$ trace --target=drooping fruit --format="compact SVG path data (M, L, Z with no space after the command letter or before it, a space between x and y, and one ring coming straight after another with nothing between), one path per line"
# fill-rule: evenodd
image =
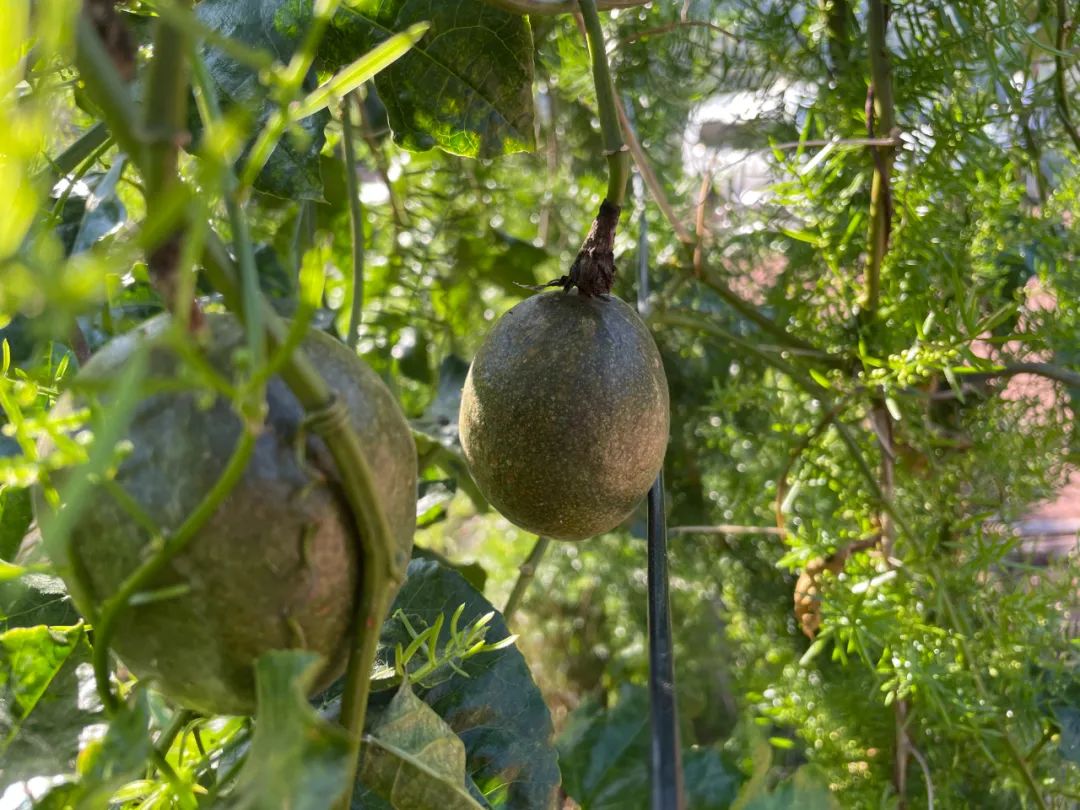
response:
M659 353L647 328L630 306L618 299L559 292L535 295L514 307L498 321L476 355L465 382L460 414L460 436L465 455L480 491L510 522L535 533L559 539L578 540L608 531L625 519L648 491L661 468L668 439L669 417L668 387Z
M205 713L248 714L255 709L253 662L270 649L303 648L323 654L326 665L313 688L322 689L342 672L352 629L359 572L356 526L338 484L336 468L323 442L302 428L304 411L284 382L274 376L266 388L266 419L245 472L222 505L146 591L163 595L160 601L140 599L120 613L112 646L130 670L182 704ZM177 383L183 360L162 340L169 319L158 317L108 344L80 370L73 391L99 390L120 371L140 343L150 342L149 395L139 402L125 436L132 448L119 466L114 481L163 532L176 530L219 478L242 433L241 421L226 399ZM311 362L344 401L366 457L394 539L406 553L415 531L416 449L407 423L388 388L351 350L324 333L311 332L301 344ZM95 485L75 526L63 575L83 613L100 606L151 552L151 533L105 485ZM204 358L226 380L236 379L235 352L244 345L244 331L232 315L206 315ZM81 395L68 393L57 403L61 413L83 405Z

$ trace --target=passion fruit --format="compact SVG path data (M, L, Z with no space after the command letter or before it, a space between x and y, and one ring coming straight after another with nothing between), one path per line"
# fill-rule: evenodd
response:
M535 295L514 307L498 321L475 356L465 382L460 413L460 438L468 464L481 493L511 522L534 533L565 540L579 540L608 531L625 520L648 491L662 466L670 428L668 389L661 358L648 329L630 306L613 296L595 297L567 291Z
M117 618L112 646L128 669L183 705L208 714L250 714L255 708L253 661L271 649L302 648L320 653L326 663L312 690L322 689L342 673L351 636L359 571L355 524L325 445L303 428L304 411L284 382L274 376L266 388L266 418L244 474L220 507L145 592L161 597L135 600ZM140 512L165 532L178 528L219 478L242 434L242 422L227 400L180 383L182 361L164 338L170 320L164 315L105 345L78 374L72 392L106 389L140 344L150 343L148 394L137 405L125 437L131 448L117 468L113 486L95 485L70 539L68 560L62 571L80 611L89 614L113 593L151 552L152 534ZM309 359L345 404L369 465L393 536L401 549L409 551L414 533L417 472L415 448L407 422L386 385L353 352L326 334L312 331L301 344ZM204 360L228 381L237 378L236 351L244 346L244 330L232 316L209 314L201 338ZM67 392L56 405L61 413L83 406L85 397ZM123 505L117 486L138 506Z

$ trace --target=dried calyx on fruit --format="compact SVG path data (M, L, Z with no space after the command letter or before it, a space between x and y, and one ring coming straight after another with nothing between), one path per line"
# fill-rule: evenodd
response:
M565 291L539 294L515 306L499 320L478 351L465 381L460 416L461 443L476 484L488 500L514 524L533 532L558 539L579 540L611 530L625 520L648 491L661 468L668 439L669 417L668 389L661 358L649 330L630 306L610 294L615 270L612 249L619 208L605 201L569 274L547 286L560 286Z
M359 560L355 522L337 482L337 470L325 445L304 428L305 412L285 384L275 376L267 383L265 418L244 474L216 511L147 590L164 598L128 605L116 619L113 647L128 668L180 703L205 713L246 714L254 710L254 660L271 649L303 648L320 653L327 663L312 688L324 688L343 671L353 627ZM118 466L112 485L95 484L68 544L68 560L57 561L81 612L93 615L161 542L146 524L151 521L165 533L173 531L188 517L219 478L242 434L242 422L226 398L178 383L184 364L165 336L170 320L164 315L109 343L80 371L72 391L58 401L58 415L85 405L81 392L105 390L140 344L150 343L147 395L137 405L125 436L131 450ZM351 350L323 333L311 332L300 345L345 406L375 478L375 484L395 541L408 551L415 526L416 456L409 427L387 386ZM208 315L200 336L204 360L227 381L237 377L236 355L244 345L244 328L230 315Z

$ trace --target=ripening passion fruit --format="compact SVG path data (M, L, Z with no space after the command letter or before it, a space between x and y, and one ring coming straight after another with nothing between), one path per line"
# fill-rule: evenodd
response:
M352 628L359 571L355 524L337 480L336 469L324 443L301 428L305 413L285 383L273 376L266 389L266 417L245 473L218 509L146 591L163 598L134 600L117 618L112 646L128 668L181 704L208 714L250 714L255 706L253 661L271 649L302 648L322 654L326 665L312 689L324 688L343 671ZM242 433L242 422L227 400L180 382L183 362L162 338L170 321L164 315L107 344L79 373L72 391L105 390L101 384L114 379L139 344L150 342L148 394L137 405L125 436L132 449L118 466L114 481L139 508L124 507L114 488L95 484L73 531L63 574L79 608L89 614L113 593L151 552L152 532L133 513L141 512L165 532L178 528L220 477ZM406 421L387 386L352 351L326 334L312 331L301 344L311 362L344 401L366 457L394 539L407 553L415 530L416 450ZM236 378L236 351L244 346L244 330L233 316L209 314L202 339L204 360L228 381ZM58 401L58 414L80 407L85 399L70 392Z
M615 297L594 297L571 292L537 294L514 307L499 320L478 351L465 382L460 414L460 442L480 492L511 522L534 533L565 540L579 540L611 530L626 518L647 492L661 469L668 439L669 419L668 387L660 356L649 330L630 306Z

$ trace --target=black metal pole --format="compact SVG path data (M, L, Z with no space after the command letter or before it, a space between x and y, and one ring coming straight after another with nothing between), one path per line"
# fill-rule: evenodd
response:
M649 681L651 733L650 770L651 778L652 810L683 810L685 805L674 675L674 659L670 607L663 474L662 470L648 494L648 543L647 550L648 594ZM642 317L647 317L649 310L649 256L648 227L643 201L643 184L639 176L634 176L634 195L640 206L638 250L638 310Z
M675 691L674 664L668 577L666 525L662 471L648 494L648 599L649 679L651 728L651 781L653 810L683 810L684 800L679 733Z

